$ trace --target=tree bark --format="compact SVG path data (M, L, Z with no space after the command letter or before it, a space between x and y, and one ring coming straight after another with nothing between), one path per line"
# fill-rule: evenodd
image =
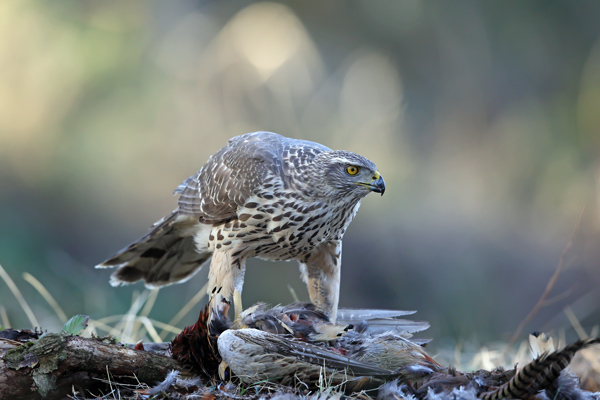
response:
M131 349L110 341L97 338L88 339L63 333L45 335L35 341L19 345L12 341L4 342L2 348L7 350L4 354L0 353L0 399L37 399L42 398L59 399L72 392L74 388L87 394L88 390L101 390L104 394L111 390L108 382L135 385L142 383L152 385L164 379L168 372L175 369L186 373L173 359L147 351Z

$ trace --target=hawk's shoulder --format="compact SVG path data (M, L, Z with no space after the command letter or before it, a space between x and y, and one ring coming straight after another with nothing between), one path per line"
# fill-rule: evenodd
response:
M204 166L195 174L182 183L175 192L180 194L178 206L180 213L197 217L206 222L216 222L228 220L234 217L238 208L243 205L248 197L268 184L272 187L284 184L284 180L294 176L289 173L290 167L296 167L308 163L318 154L331 149L314 142L288 138L275 133L261 131L237 136L229 140L227 145L212 155Z

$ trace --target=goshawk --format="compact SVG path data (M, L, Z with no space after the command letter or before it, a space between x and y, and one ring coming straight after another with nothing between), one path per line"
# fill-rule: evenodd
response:
M241 295L247 257L256 257L269 260L299 260L303 280L307 284L311 302L335 321L339 295L342 237L359 208L361 199L372 191L383 194L386 186L374 163L362 156L347 151L333 150L314 142L292 139L270 132L255 132L232 138L225 147L215 153L197 173L186 180L174 191L180 195L177 209L156 223L148 234L96 267L118 267L111 277L113 286L144 280L146 286L152 288L187 280L211 258L208 290L212 305L233 298L236 317L242 312Z

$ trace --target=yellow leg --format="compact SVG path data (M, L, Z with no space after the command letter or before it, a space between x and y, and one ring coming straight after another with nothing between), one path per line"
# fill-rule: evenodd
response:
M233 294L234 312L234 321L237 321L243 311L242 304L241 292L234 290Z

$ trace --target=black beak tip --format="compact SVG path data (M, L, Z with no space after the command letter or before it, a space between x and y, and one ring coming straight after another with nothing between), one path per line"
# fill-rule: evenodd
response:
M384 193L386 188L385 185L385 183L382 177L379 177L376 181L371 184L371 190L377 193L380 193L382 197Z

